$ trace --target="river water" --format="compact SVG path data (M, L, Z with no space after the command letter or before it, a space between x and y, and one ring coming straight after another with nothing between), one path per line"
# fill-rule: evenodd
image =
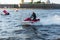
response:
M15 10L16 9L5 9L11 14L9 15L0 15L0 40L58 40L56 39L60 38L60 9L18 9L17 13ZM33 23L33 25L29 27L25 28L25 27L21 25L21 22L26 18L31 16L32 12L35 12L37 16L38 19L39 17L40 21L39 22ZM3 14L3 11L2 13L3 9L0 9L0 14Z

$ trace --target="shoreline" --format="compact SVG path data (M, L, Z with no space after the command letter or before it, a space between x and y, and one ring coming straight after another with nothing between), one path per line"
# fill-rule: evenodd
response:
M22 9L37 9L48 10L53 8L48 8L49 9L45 8L46 9L42 8L0 8L1 9L16 9L14 10L19 9L17 10ZM53 10L54 10L55 9L53 9Z

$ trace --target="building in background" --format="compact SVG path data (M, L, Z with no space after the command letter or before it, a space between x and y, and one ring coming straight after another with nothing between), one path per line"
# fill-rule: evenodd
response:
M19 8L17 4L0 4L0 8Z

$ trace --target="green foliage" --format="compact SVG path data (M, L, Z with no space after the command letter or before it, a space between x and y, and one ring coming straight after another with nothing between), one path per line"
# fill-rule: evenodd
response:
M32 2L29 2L29 4L32 4Z
M38 1L36 2L32 3L34 2L30 2L27 4L45 4L45 2Z
M41 1L37 1L36 3L41 3Z

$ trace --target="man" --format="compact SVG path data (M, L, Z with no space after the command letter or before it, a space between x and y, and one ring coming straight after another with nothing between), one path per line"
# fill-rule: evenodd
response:
M29 18L34 18L31 20L35 20L36 18L36 14L33 12L32 16Z

